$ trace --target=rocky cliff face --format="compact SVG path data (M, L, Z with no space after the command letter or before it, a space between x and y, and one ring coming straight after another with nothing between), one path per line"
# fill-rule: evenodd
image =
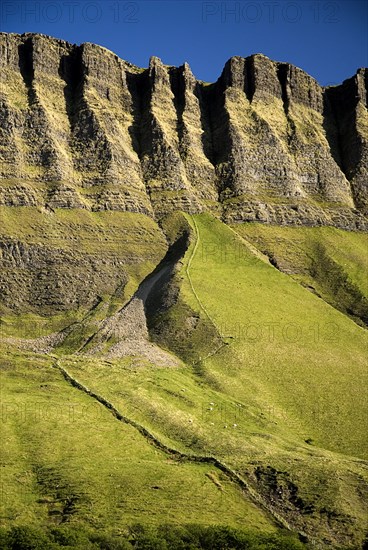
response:
M162 246L162 234L155 222L174 210L197 212L208 210L228 222L257 221L276 224L331 225L351 230L367 230L368 130L367 99L367 69L360 69L355 76L336 87L324 88L300 69L285 63L277 63L262 55L230 58L216 84L207 84L196 80L187 64L178 68L165 66L158 58L151 58L148 69L137 68L102 47L87 43L79 46L37 34L2 34L0 38L0 203L6 216L18 215L26 219L32 209L46 221L63 211L99 213L115 211L139 214L151 224L148 233ZM1 237L4 262L20 263L26 270L27 235L4 231ZM27 255L44 263L44 254L35 247ZM48 222L32 225L33 234L42 234ZM95 239L99 242L101 226L97 224ZM17 259L9 253L17 249Z
M256 219L276 223L334 224L351 229L364 227L367 199L367 70L363 69L340 86L325 89L303 71L291 65L272 61L262 55L229 59L218 82L208 85L196 80L187 64L178 68L164 66L158 58L151 58L149 68L144 70L123 61L106 49L88 43L78 46L40 35L1 34L1 146L2 205L47 205L52 208L78 208L142 212L158 218L174 208L193 212L211 208L232 221Z

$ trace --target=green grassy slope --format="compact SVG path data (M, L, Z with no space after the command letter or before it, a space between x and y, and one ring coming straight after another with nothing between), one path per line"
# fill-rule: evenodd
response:
M276 532L273 523L238 488L211 465L180 462L151 445L133 428L115 419L109 411L88 396L71 387L52 365L48 357L9 353L4 350L1 365L2 433L2 473L1 526L28 524L46 526L66 522L76 525L84 524L91 528L119 533L138 520L149 525L167 522L178 523L225 524L256 529L267 532Z
M263 502L299 531L306 532L323 547L358 548L368 528L364 509L368 494L366 437L368 405L365 394L367 337L365 329L301 285L302 276L291 277L272 266L264 254L267 229L253 225L236 227L239 233L208 215L186 216L186 222L175 217L169 241L188 224L193 228L189 249L175 271L174 282L178 290L177 302L159 314L159 324L150 323L153 338L180 354L187 364L169 369L136 356L112 360L80 355L65 355L79 346L65 345L58 348L59 363L80 382L109 401L126 416L144 426L166 445L189 455L213 455L239 473ZM265 531L274 530L273 521L243 494L213 465L177 462L146 442L140 433L121 423L89 396L71 387L51 363L51 358L16 352L9 347L4 356L2 375L3 401L16 407L3 424L6 438L4 480L6 509L5 526L15 522L48 524L65 516L68 522L77 522L113 532L137 520L148 523L219 523ZM300 255L295 252L295 238L284 234L278 258L299 257L301 265L318 241L350 277L351 281L364 292L365 236L323 228L311 235L309 229L298 229ZM59 417L37 413L39 403L49 411L61 411ZM91 314L93 322L104 316L104 308ZM86 336L82 330L74 334L76 342ZM66 494L71 495L71 507L65 509ZM22 416L22 407L31 412ZM160 333L164 321L168 326Z
M206 215L186 217L197 233L176 276L180 286L179 301L165 315L172 330L186 332L188 311L197 316L200 338L196 332L189 334L186 344L195 343L203 360L192 366L168 370L136 358L106 362L98 359L73 358L61 361L75 377L105 396L127 415L141 423L168 445L190 453L215 455L238 470L263 497L298 528L339 544L360 540L366 528L365 503L368 494L367 477L365 472L367 415L365 354L367 339L365 330L296 282L270 265L266 257L222 223ZM213 342L212 320L223 338L223 346L219 337ZM164 343L171 341L165 333Z
M317 293L330 304L351 316L356 322L367 325L368 316L368 234L349 232L330 227L307 228L293 227L278 227L252 223L233 225L233 229L263 251L279 269L289 274L296 280Z
M290 413L291 424L297 425L297 431L314 438L319 446L348 454L366 457L368 449L365 440L368 401L365 399L367 332L285 275L255 256L232 230L210 217L195 218L199 231L199 246L190 268L192 282L201 300L222 334L233 337L233 342L223 355L212 357L207 364L218 373L220 382L227 385L236 374L238 390L237 395L245 400L257 398L259 404L270 405ZM195 308L196 300L189 286L185 284L183 291L189 303ZM326 416L320 415L317 427L315 418L318 406L327 412ZM339 420L338 425L332 427L331 422L336 420L336 412Z

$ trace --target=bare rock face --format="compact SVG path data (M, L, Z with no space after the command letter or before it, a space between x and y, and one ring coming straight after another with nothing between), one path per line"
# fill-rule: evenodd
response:
M227 64L221 78L215 85L223 89L223 102L217 102L214 118L223 121L222 127L216 129L214 140L218 156L217 170L221 187L220 195L224 208L224 220L251 221L313 225L330 224L351 229L367 227L364 217L356 213L351 181L343 171L336 153L338 143L343 140L337 119L325 92L316 81L297 68L284 63L276 63L261 55L257 55L246 59L233 57Z
M367 216L368 210L368 98L367 92L368 86L368 70L363 68L358 70L355 76L345 81L339 86L326 89L326 100L335 118L337 130L332 152L340 168L345 174L350 183L353 200L356 207Z
M88 43L78 46L37 34L15 35L0 34L2 75L0 148L2 159L1 174L5 181L13 180L14 194L2 190L2 204L31 205L38 202L54 208L79 208L141 212L158 218L174 209L197 212L208 209L224 213L225 219L248 219L251 210L256 218L259 208L252 205L263 204L266 215L257 217L262 221L277 223L335 224L361 228L365 221L355 210L366 213L367 185L367 72L364 68L340 86L324 89L310 76L292 65L275 62L260 54L246 58L234 57L228 61L220 78L215 84L207 85L196 80L187 64L178 68L165 66L158 58L151 58L149 68L143 70L121 60L109 50ZM327 206L341 212L343 221L339 224L337 215L331 217ZM284 213L289 209L303 212L300 218Z
M258 221L263 223L297 225L330 225L351 230L367 230L368 160L367 69L363 69L339 86L324 88L303 71L289 64L275 62L260 54L246 58L234 57L227 62L217 83L207 84L196 80L187 64L177 68L165 66L160 59L152 57L147 70L135 67L104 48L88 43L79 46L38 34L0 34L0 207L6 217L15 207L24 220L32 220L35 211L45 221L32 226L33 233L43 235L54 213L67 212L99 214L115 212L139 215L147 222L152 240L151 250L142 256L144 262L164 254L162 233L156 222L172 211L200 212L208 210L228 222ZM29 235L4 229L0 236L6 262L8 245L29 247ZM68 304L66 275L61 278L59 298L49 299L61 309ZM89 302L98 291L104 292L103 271L91 285L93 291L82 293ZM95 224L95 257L102 259L103 252L98 243L102 237L100 221ZM125 262L124 242L114 260ZM81 265L89 265L89 258L82 255ZM53 249L49 256L59 258L59 251ZM38 249L37 256L42 264L43 252Z

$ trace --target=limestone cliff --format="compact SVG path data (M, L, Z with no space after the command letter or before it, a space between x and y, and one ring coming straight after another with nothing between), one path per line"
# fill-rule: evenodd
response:
M147 70L136 67L103 48L89 43L78 45L37 34L0 34L0 208L8 222L0 234L3 265L6 273L16 265L29 276L30 264L36 278L47 264L65 266L59 271L62 287L70 283L62 275L66 265L80 262L89 273L98 272L102 256L107 265L97 278L105 279L105 270L127 261L126 247L121 246L108 261L101 248L101 241L111 239L108 220L103 213L127 213L141 216L140 226L147 232L142 242L152 244L142 252L143 261L154 262L165 252L164 237L156 222L174 210L193 212L209 210L229 223L244 221L294 225L332 225L350 230L367 230L368 130L367 97L367 69L359 69L356 75L339 86L324 88L303 71L289 64L275 62L260 54L246 58L234 57L229 60L217 82L209 84L196 80L187 64L178 68L165 66L158 58L152 57ZM62 227L67 240L82 235L83 244L64 260L65 242L41 241L48 227ZM88 213L88 242L83 240L82 212ZM68 232L65 216L73 217L73 231ZM10 221L24 219L29 231ZM101 284L95 284L87 300L92 300ZM124 222L123 239L130 239L128 225ZM65 307L62 289L55 303ZM98 222L92 216L101 214ZM4 286L10 278L5 274Z
M1 34L1 173L4 183L1 189L2 205L47 205L53 208L79 208L139 212L158 217L173 209L196 211L209 208L219 212L232 221L254 219L276 223L334 224L352 229L365 227L366 221L360 213L366 213L367 195L367 71L363 69L339 86L325 89L303 71L286 63L277 63L260 54L246 58L234 57L228 61L219 80L209 85L196 80L187 64L178 68L165 66L158 58L151 58L149 69L140 69L122 60L106 49L88 43L78 46L37 34Z

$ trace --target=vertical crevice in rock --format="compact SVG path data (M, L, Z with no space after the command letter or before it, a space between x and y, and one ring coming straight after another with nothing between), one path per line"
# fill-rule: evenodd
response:
M214 153L213 132L214 125L213 114L214 92L215 84L210 84L206 85L197 81L195 87L194 93L198 100L199 104L201 125L203 132L201 139L204 153L207 158L213 166L216 166L217 160Z
M222 75L209 91L209 105L210 119L212 123L213 147L213 154L216 166L220 165L226 161L230 155L232 150L232 142L230 126L230 116L225 103L225 94L227 87L225 81L225 77Z
M328 89L323 90L323 124L331 155L336 163L347 178L346 169L344 165L340 132L339 123L334 105L330 100Z
M173 95L173 104L175 108L177 119L176 129L177 131L179 142L179 153L183 160L186 155L185 150L186 148L184 140L185 134L185 128L183 119L183 115L185 106L185 82L183 72L183 67L175 68L177 67L170 67L168 73L169 71L170 84Z
M368 184L368 137L366 129L368 124L368 115L366 107L367 101L367 73L366 69L360 69L355 76L345 81L341 85L325 89L325 93L336 117L340 147L341 165L347 178L350 182L351 190L355 205L359 209L364 213L368 213L368 202L367 198Z
M126 81L129 93L131 97L133 121L129 129L132 146L140 161L144 154L150 151L150 135L149 126L150 121L149 106L151 93L148 72L146 69L145 71L139 74L126 71Z
M141 163L142 175L144 182L146 181L144 166L142 162L144 155L151 155L151 145L152 141L151 130L152 121L149 108L151 96L151 88L149 78L148 69L139 74L126 71L126 82L129 93L131 97L132 104L132 110L133 120L129 130L130 137L133 149L137 155ZM147 189L148 195L149 190Z
M282 102L283 108L287 122L287 143L291 153L295 155L297 147L296 126L292 116L290 116L290 101L291 99L289 78L290 72L290 68L289 64L285 63L277 63L277 78L279 82Z
M211 130L212 154L212 161L216 169L218 199L221 204L227 198L235 192L234 185L233 133L231 126L231 119L230 114L226 106L225 93L230 81L229 73L225 68L223 73L216 83L209 86L205 93L206 100L208 107L209 118Z
M64 96L66 111L69 121L71 132L73 132L75 128L78 112L81 107L83 96L83 83L84 73L82 65L81 47L76 46L67 54L60 57L59 76L65 81Z
M357 96L354 84L350 78L341 85L326 89L326 96L336 115L337 123L339 131L339 136L341 147L341 159L342 163L345 167L345 174L349 180L353 178L355 170L359 162L360 156L360 140L356 130L356 109L359 99Z
M280 84L281 94L282 101L285 114L288 118L289 112L289 98L287 86L288 86L288 76L289 68L288 64L281 63L277 65L277 76Z
M143 160L152 154L152 128L153 120L150 112L151 92L151 88L148 68L141 73L125 71L126 85L131 101L132 124L129 126L128 130L132 147L139 160L140 174L145 192L150 202L150 206L153 208L151 200L149 185L147 185L148 177L146 171L146 162Z
M19 62L19 69L25 85L27 89L29 106L32 106L36 101L36 94L33 86L34 80L33 48L33 39L29 36L23 43L19 44L18 48Z
M255 73L254 58L250 57L244 60L244 91L250 103L252 102L255 92Z
M216 176L216 182L217 200L221 205L223 200L223 192L227 189L226 193L230 193L230 176L229 163L231 163L231 145L232 141L230 127L230 117L225 105L225 78L220 78L218 81L201 89L203 101L201 109L202 117L205 125L208 129L208 143L207 147L209 159L212 164L215 168Z

